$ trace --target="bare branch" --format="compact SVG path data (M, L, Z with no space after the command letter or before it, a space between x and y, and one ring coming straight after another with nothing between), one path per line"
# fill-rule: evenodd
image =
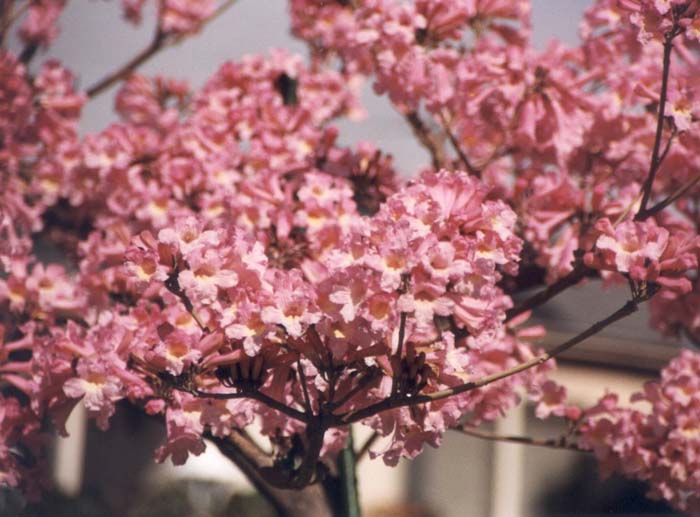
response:
M166 35L158 28L155 32L154 36L149 45L124 64L119 68L108 74L90 87L86 91L88 98L92 98L98 95L110 87L117 82L127 77L164 47L166 40Z
M306 408L307 415L312 415L313 411L307 385L306 379L301 361L301 356L299 356L297 360L297 372L302 389Z
M187 390L183 388L180 390L188 392L198 397L224 400L233 399L248 398L262 403L294 419L304 422L308 422L309 418L305 413L290 407L267 395L259 391L247 392L226 393L214 392L209 392L198 390Z
M667 96L673 46L673 40L678 33L678 24L675 19L673 26L664 37L662 81L659 102L656 132L652 154L649 172L645 181L642 187L642 200L637 214L634 220L642 220L645 216L646 208L650 198L655 177L662 162L668 151L661 155L661 145L663 134ZM670 148L670 140L667 147Z
M577 284L584 278L594 271L590 268L584 265L582 261L578 260L576 264L571 272L532 296L517 305L506 312L506 321L509 321L521 314L545 303L567 289Z
M666 198L655 205L649 208L644 211L643 218L655 215L670 205L683 196L694 186L700 182L700 174L698 174Z
M39 48L39 44L35 42L31 42L26 44L19 55L19 61L26 65L32 60Z
M127 77L161 50L168 47L181 43L188 35L175 35L164 33L160 27L157 27L152 40L149 45L120 67L107 75L98 81L86 90L86 94L90 98L97 96L117 82ZM226 0L223 4L218 7L213 14L202 23L200 30L220 16L237 1L235 0Z
M421 119L416 111L403 115L413 130L414 134L422 145L427 149L431 156L433 168L437 170L442 168L445 163L445 151L442 142L436 134L429 129Z
M405 337L405 331L407 316L407 312L400 312L400 320L397 350L395 364L394 366L395 370L393 374L391 394L397 394L399 387L399 381L401 373L401 363L403 352L403 348Z
M349 401L360 392L364 390L371 382L377 379L380 371L379 369L374 369L366 373L357 381L356 385L337 401L333 401L325 405L325 409L329 411L342 407L345 403Z
M28 9L31 3L27 1L22 4L16 9L14 9L14 0L6 0L0 2L0 46L4 45L8 33L10 28Z
M439 115L443 130L451 144L459 159L468 172L472 175L479 177L481 176L481 170L475 167L471 162L462 149L461 146L452 132L450 125L444 114L440 111Z
M562 436L557 438L543 439L538 439L526 436L501 435L469 426L453 429L453 430L469 436L487 440L550 448L570 450L582 452L591 452L580 448L577 444L568 442L566 436Z
M174 271L164 283L165 288L178 297L187 311L195 321L202 332L206 334L210 333L210 329L205 325L195 310L193 304L185 292L180 286L177 277L177 271Z
M369 451L371 447L380 437L379 433L375 430L370 437L366 440L356 453L356 462L359 462Z

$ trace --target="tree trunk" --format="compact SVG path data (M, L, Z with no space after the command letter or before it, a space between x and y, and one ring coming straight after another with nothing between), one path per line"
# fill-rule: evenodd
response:
M226 438L209 437L217 446L247 477L259 493L272 505L279 516L290 517L361 517L358 498L355 468L355 455L351 436L346 448L341 452L332 470L326 473L322 482L318 482L297 490L279 488L271 485L260 472L261 468L272 467L271 459L245 434L234 431L230 437Z

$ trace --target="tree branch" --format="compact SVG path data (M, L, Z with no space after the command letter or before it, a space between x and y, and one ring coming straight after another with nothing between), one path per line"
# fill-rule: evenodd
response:
M305 439L303 457L299 466L295 468L280 468L279 464L261 468L260 472L266 481L277 488L290 489L302 489L316 482L319 469L319 464L320 455L323 445L325 433L328 428L328 423L322 416L318 416L307 423L304 435Z
M400 315L398 342L396 357L394 368L391 393L393 395L397 393L399 388L399 381L401 373L401 363L403 352L403 348L405 337L405 331L407 316L407 312L401 312Z
M584 265L582 261L578 260L572 271L544 289L533 295L506 312L506 323L521 314L545 303L567 289L577 284L584 278L595 271Z
M159 25L149 45L120 67L99 80L85 91L89 99L98 95L110 87L117 82L127 77L161 50L167 47L178 44L185 39L188 35L176 35L164 33ZM202 23L200 30L220 16L238 0L227 0L215 10L213 14Z
M662 81L659 99L659 104L656 131L649 172L642 188L643 195L639 210L635 217L635 220L642 220L645 216L646 208L650 198L655 177L663 160L660 154L665 116L665 108L667 100L668 85L671 65L671 56L673 48L673 40L678 33L678 25L675 19L673 26L665 36L664 40ZM665 151L663 157L667 154Z
M309 417L305 413L290 407L267 395L259 391L249 392L224 393L216 392L207 392L199 390L188 390L184 388L178 388L195 396L203 398L210 398L219 400L223 400L247 398L263 403L271 408L289 416L294 419L303 422L309 422Z
M26 65L30 62L35 55L39 48L38 43L34 42L30 42L25 45L20 54L18 59L22 63Z
M270 484L260 470L273 467L272 460L258 449L256 445L242 432L234 430L228 438L215 437L210 435L206 437L215 444L223 454L237 466L251 482L257 490L275 509L277 515L286 516L303 516L326 517L332 515L326 504L324 495L319 485L311 485L299 491L293 491L276 487Z
M28 1L22 4L18 9L14 10L14 0L0 0L0 46L3 46L10 28L15 21L29 8L30 4Z
M332 401L324 406L327 411L332 411L343 406L347 402L349 401L360 392L364 390L370 383L378 378L379 369L373 369L366 373L357 381L355 386L351 389L337 401Z
M545 439L538 439L526 436L500 435L468 426L453 429L453 430L469 436L487 440L527 445L540 447L569 450L584 452L591 452L580 448L577 444L567 442L565 435L557 438Z
M461 146L454 135L446 118L442 110L439 115L443 130L451 144L459 159L468 172L472 175L479 177L481 176L481 171L473 165L462 149Z
M359 462L369 451L371 447L380 437L379 433L375 430L370 437L366 440L355 454L356 462Z
M417 112L413 111L403 115L413 130L414 134L421 144L427 149L431 156L433 169L440 170L445 164L445 153L443 144L435 133L430 130L420 118Z
M90 87L86 91L88 98L92 98L98 95L120 80L124 79L152 57L165 46L166 36L159 27L155 32L154 36L149 45L124 64L119 68L108 74Z
M655 215L673 203L684 195L694 186L700 181L700 174L698 174L666 198L655 205L645 210L642 218L646 218Z
M206 334L210 334L210 329L205 325L195 310L192 302L187 295L184 290L180 287L177 276L179 271L175 270L164 283L165 288L179 298L185 308L195 321L202 332Z
M497 381L511 376L539 365L557 356L623 318L637 311L638 303L647 300L640 293L639 297L629 301L614 313L604 319L597 322L582 332L551 350L509 369L454 387L430 393L411 396L395 397L389 397L381 401L338 417L339 424L346 424L354 423L384 411L401 407L436 401L480 388Z
M313 411L306 381L306 379L301 361L301 355L297 359L297 371L299 379L302 389L306 410L307 415L312 415Z

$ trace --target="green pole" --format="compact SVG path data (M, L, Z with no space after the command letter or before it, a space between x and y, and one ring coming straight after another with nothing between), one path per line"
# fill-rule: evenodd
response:
M341 491L343 500L344 516L349 517L361 517L361 511L357 486L356 463L352 426L349 426L348 437L346 446L341 452L338 459L338 467L341 484Z

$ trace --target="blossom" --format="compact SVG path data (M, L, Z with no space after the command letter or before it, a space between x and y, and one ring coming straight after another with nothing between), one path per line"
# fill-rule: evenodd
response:
M631 221L623 222L614 228L608 219L600 219L595 228L601 233L596 242L596 252L587 254L585 258L587 265L628 274L631 279L637 281L646 280L656 282L668 288L683 292L690 290L690 281L682 275L687 269L697 267L697 251L699 243L697 237L679 234L671 237L667 229L658 226L652 219L640 222Z
M185 402L179 407L167 410L165 415L167 428L167 434L166 443L157 449L155 455L157 462L162 463L169 455L174 465L183 465L190 454L199 455L205 451L206 446L201 436L204 428L201 422L201 409L194 403Z
M63 386L64 393L70 398L82 398L85 406L89 413L96 418L99 427L104 430L108 428L108 421L115 411L115 402L123 398L122 381L108 370L105 364L97 360L80 362L77 369L78 377L70 379Z
M184 34L198 31L204 21L214 12L216 5L214 0L166 0L163 5L160 15L160 19L161 29L166 33L170 32L178 34Z
M619 407L616 397L607 394L597 405L584 413L585 422L581 428L581 445L592 450L601 463L602 473L608 475L613 472L620 472L628 477L644 480L650 485L649 495L656 499L665 498L681 510L693 512L700 508L697 471L700 446L700 421L697 414L698 406L698 382L695 373L700 365L698 354L685 350L662 370L660 381L647 383L643 392L633 395L632 401L649 403L651 410L648 414L635 409Z
M277 273L272 281L274 292L271 300L272 304L266 306L262 309L261 316L262 321L269 324L275 324L283 326L287 333L293 337L300 337L304 332L304 326L318 322L321 317L314 305L310 289L303 284L300 275L295 272L287 274Z
M33 43L37 45L48 46L58 35L57 21L65 5L65 0L42 0L37 2L33 2L29 7L27 17L21 28L20 33L24 41L29 43Z

